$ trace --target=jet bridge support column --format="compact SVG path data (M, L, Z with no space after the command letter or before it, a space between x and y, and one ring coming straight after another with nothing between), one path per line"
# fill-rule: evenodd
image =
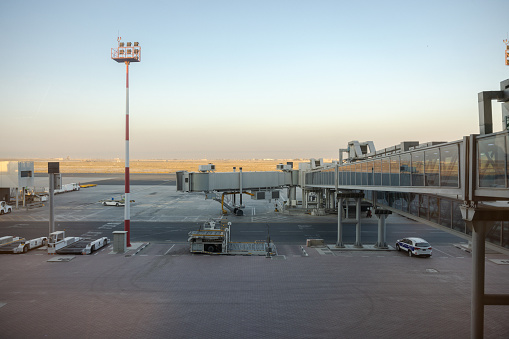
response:
M506 208L479 208L473 201L470 205L464 205L460 206L460 210L468 228L472 229L472 280L471 303L471 338L483 338L484 332L484 309L485 305L509 305L509 294L485 294L485 248L486 228L492 226L494 221L498 221L509 220L509 210Z
M339 248L343 248L345 247L343 243L343 198L341 194L337 194L338 208L337 207L338 213L338 229L336 247Z
M379 209L375 209L375 215L377 216L378 220L378 240L376 244L375 243L375 247L380 248L388 248L386 241L386 219L388 215L392 213L391 211Z
M347 199L352 198L356 200L356 218L357 222L356 229L356 241L354 245L356 247L362 247L361 240L360 215L361 217L361 201L364 196L364 193L346 192L341 192L336 192L338 203L338 236L337 240L336 247L340 248L344 247L343 238L343 214L342 216L343 208L343 201L347 201ZM348 218L348 214L346 217Z
M354 246L355 247L360 248L364 247L362 246L361 237L361 202L362 198L358 197L357 199L356 197L356 240Z

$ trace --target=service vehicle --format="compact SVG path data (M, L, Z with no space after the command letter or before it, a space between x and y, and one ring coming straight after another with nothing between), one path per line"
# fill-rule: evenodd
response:
M112 197L112 198L108 200L106 199L98 201L103 205L106 206L117 206L115 207L125 206L125 195L123 195L119 198L116 198ZM135 200L131 200L128 202L133 203L135 202Z
M43 246L47 244L47 237L41 237L33 239L28 240L22 237L6 236L0 238L0 253L15 253L13 254L21 253L25 253L33 249Z
M8 205L5 201L0 201L0 215L2 215L6 213L11 213L12 211L12 206Z
M271 256L277 254L275 244L268 239L251 242L232 242L230 229L231 223L224 219L212 220L206 222L197 230L188 233L188 241L190 244L190 252L194 253L217 254L242 255L262 255Z
M55 231L57 232L50 233L48 243L48 254L55 254L57 250L72 244L80 240L82 240L82 238L78 237L65 237L65 231Z
M396 241L396 245L395 246L398 251L407 251L409 256L418 256L431 257L432 253L432 248L430 244L425 240L421 238L410 237L408 238L404 238Z
M125 200L114 200L112 197L112 200L104 200L100 203L105 206L117 206L115 207L125 206Z

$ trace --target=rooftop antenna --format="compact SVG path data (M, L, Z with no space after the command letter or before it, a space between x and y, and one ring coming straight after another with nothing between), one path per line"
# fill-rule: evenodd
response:
M117 42L118 40L118 48L111 48L111 58L119 63L125 63L126 67L126 121L125 126L126 130L125 141L125 191L124 224L124 231L126 231L126 246L131 248L130 237L130 182L129 159L129 64L132 62L141 62L141 48L138 42L134 42L134 47L131 42L121 42L121 38L118 34Z

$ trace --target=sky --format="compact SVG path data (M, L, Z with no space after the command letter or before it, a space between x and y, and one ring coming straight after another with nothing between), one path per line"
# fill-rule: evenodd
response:
M141 62L130 65L130 159L193 159L338 158L338 150L352 140L373 141L377 149L393 146L403 141L453 141L479 131L477 95L480 91L498 90L500 82L509 78L509 67L504 64L505 43L509 30L509 0L459 1L370 1L284 0L216 1L212 0L120 1L45 1L1 0L0 5L0 29L2 40L0 59L0 158L47 158L100 159L125 158L125 66L111 59L111 48L117 47L117 35L125 42L140 42ZM500 103L493 102L495 131L501 131Z

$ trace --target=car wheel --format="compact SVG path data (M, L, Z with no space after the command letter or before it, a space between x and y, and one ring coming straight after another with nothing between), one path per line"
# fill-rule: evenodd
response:
M0 215L3 215L4 213L4 211L2 209L0 212Z
M106 206L106 202L101 203L105 206Z
M120 206L119 205L119 203L116 203L116 207Z
M408 253L409 257L412 257L412 251L410 250L408 250Z
M7 213L11 213L13 211L10 209L8 209Z
M399 245L400 244L396 244L396 249L397 251L401 251L401 249Z
M29 247L25 246L23 248L23 253L27 253L28 252L28 248Z

